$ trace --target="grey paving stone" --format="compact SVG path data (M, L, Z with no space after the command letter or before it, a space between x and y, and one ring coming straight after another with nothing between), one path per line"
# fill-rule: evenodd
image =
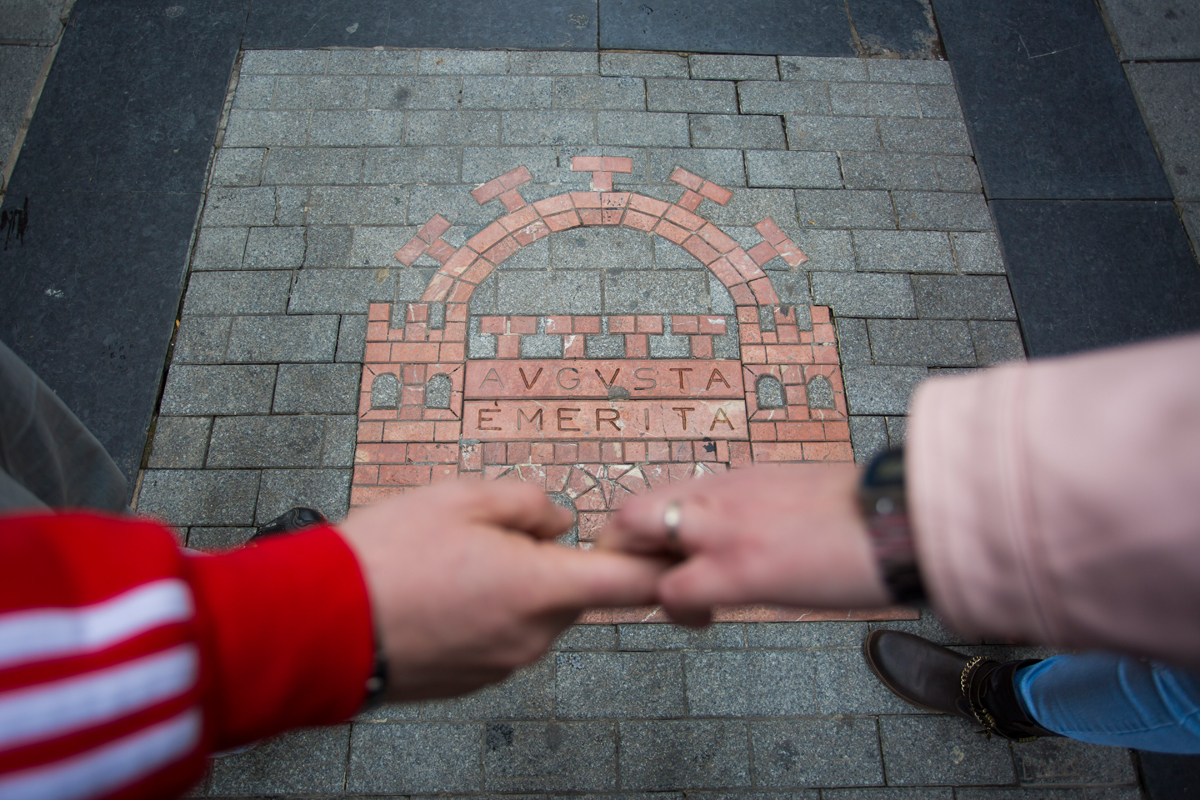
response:
M915 88L909 85L858 82L860 83L830 83L829 91L832 113L836 115L890 117L920 117L920 107L918 103Z
M263 173L262 167L267 150L256 148L223 148L218 151L211 176L211 185L216 186L258 186Z
M247 269L289 269L301 266L305 255L305 230L301 227L257 227L250 229L244 257L241 266Z
M875 119L867 117L845 117L787 114L786 121L788 145L791 150L866 151L881 150L879 130Z
M868 461L877 454L889 447L885 418L876 416L850 416L849 423L851 440L856 462L861 463Z
M344 268L348 266L353 229L346 227L308 226L306 230L306 246L303 266L309 268Z
M917 385L928 376L925 367L895 366L891 367L873 366L869 367L848 367L843 371L848 405L851 414L906 414L910 398Z
M588 358L599 359L625 359L625 339L623 335L585 336L585 351Z
M427 113L377 109L349 111L317 111L313 113L309 129L308 144L318 146L388 146L401 144L404 138L406 114ZM410 143L421 143L412 141L410 132Z
M686 650L706 650L739 649L745 647L743 628L740 624L715 624L703 629L693 629L671 624L625 624L616 626L620 640L619 649L625 651Z
M841 360L844 365L868 365L872 362L872 358L866 320L838 316L836 320L838 342Z
M616 650L618 638L616 626L608 625L586 625L582 624L570 626L552 645L552 650L563 651L594 650Z
M199 469L203 466L212 419L207 417L182 417L160 416L156 421L153 432L152 447L147 466L152 469Z
M747 185L742 152L735 149L687 149L650 149L648 153L650 180L655 183L666 183L676 167L681 167L696 174L727 188ZM678 199L678 191L670 200Z
M689 66L686 58L671 54L641 53L600 53L600 72L604 76L670 77L685 78L689 76Z
M553 107L558 108L581 109L646 110L646 90L644 79L632 77L613 77L585 76L581 77L561 77L555 79L553 89Z
M418 70L421 74L482 75L502 75L508 72L508 55L505 51L455 50L422 50L419 55Z
M982 192L982 184L977 165L971 156L935 156L933 160L937 171L939 188L943 191L958 192Z
M223 362L232 320L227 317L208 317L186 316L180 319L172 354L172 362L177 364L192 363L218 363Z
M1116 37L1122 59L1152 60L1157 59L1194 59L1200 56L1200 16L1188 6L1167 0L1156 0L1152 2L1134 2L1130 0L1102 0L1101 4L1109 25Z
M971 333L966 322L959 321L897 320L876 320L868 321L871 345L875 363L883 365L936 366L974 366L976 362Z
M987 739L979 735L973 726L958 718L931 715L885 716L879 718L880 732L889 783L895 785L999 785L1016 783L1009 743L997 737Z
M910 277L903 275L824 273L817 273L812 276L813 297L817 304L831 306L837 316L851 316L897 318L917 316Z
M949 238L946 233L918 231L854 231L853 236L858 268L863 271L896 272L954 272L954 265Z
M1004 274L1006 271L996 235L991 233L952 232L950 237L959 271L966 273L991 273Z
M272 107L277 110L286 109L350 109L365 107L367 98L368 78L364 76L285 76L277 79Z
M238 77L238 83L232 107L239 109L269 109L273 98L276 76L258 76L243 74Z
M833 153L766 150L768 151L749 150L744 154L749 185L759 187L839 188L843 187L837 156Z
M914 60L871 59L864 62L867 66L871 81L942 85L953 85L953 78L949 63L942 61Z
M584 145L594 143L596 138L594 116L591 111L558 109L542 111L505 111L502 115L502 143L512 145Z
M269 187L241 188L212 188L207 195L203 219L204 226L234 226L273 225L276 217L275 190Z
M686 147L691 145L687 115L680 113L659 113L624 111L598 111L597 116L597 139L599 143L635 146Z
M463 108L514 109L535 109L551 107L553 80L548 77L484 76L468 76L463 78L462 95L461 101Z
M357 416L326 416L325 433L320 464L325 467L353 467L357 432Z
M461 86L461 79L448 77L372 77L369 84L368 109L458 109Z
M557 334L549 335L544 334L544 321L542 327L543 333L522 336L520 343L520 353L522 358L562 358L563 350L563 337ZM624 351L623 340L620 350L623 358ZM599 337L587 337L591 340ZM612 337L602 337L607 339Z
M964 124L957 120L882 118L878 121L884 151L947 154L954 155L972 155L972 150Z
M560 165L555 148L549 146L537 147L526 146L522 147L464 147L463 152L462 182L478 184L486 182L521 166L526 166L537 181L548 183L564 177L564 170L569 173L570 165ZM480 207L470 195L459 187L450 187L449 191L471 205L476 212L475 216L464 215L458 219L453 219L444 212L440 212L450 221L464 223L469 220L490 223L495 215L495 210ZM417 202L419 187L414 187L410 204L410 221L416 222L413 213L413 207ZM589 177L585 174L575 174L575 179L581 182ZM531 202L533 197L528 195L528 184L523 193ZM459 206L449 205L450 210L459 210ZM436 209L431 213L440 213Z
M297 275L287 310L295 314L313 313L322 314L365 313L370 302L390 302L395 298L396 284L395 270L352 269L348 270L303 270Z
M360 714L355 720L364 722L385 721L405 721L418 719L424 704L417 701L415 702L385 703L374 709Z
M769 56L725 55L699 54L689 56L690 72L692 79L757 80L778 80L779 75L775 57Z
M263 471L261 481L256 512L256 523L261 525L293 507L304 506L318 509L330 520L336 522L344 518L348 508L351 473L349 469L279 469Z
M192 270L222 269L227 270L239 268L242 262L249 229L244 227L226 228L200 228L192 261Z
M657 79L646 80L646 98L647 106L650 111L676 111L721 114L734 114L738 113L737 98L734 85L732 81Z
M750 722L750 731L755 767L756 784L761 787L850 786L882 785L884 781L876 725L872 718L848 718Z
M1155 63L1151 64L1126 64L1126 71L1163 162L1163 168L1178 200L1200 200L1200 128L1200 63ZM1193 9L1191 15L1200 17Z
M324 418L311 416L252 416L248 417L222 417L215 420L206 465L211 468L305 467L319 465L321 444L324 432Z
M925 787L917 788L903 788L888 787L884 788L852 789L822 789L822 797L831 800L954 800L954 790L948 787L944 788Z
M868 715L925 713L903 701L887 689L868 668L860 647L850 648L825 648L812 651L815 679L815 713L822 715ZM855 419L881 419L877 417L851 417Z
M483 724L478 723L375 723L355 725L351 736L349 766L345 790L353 793L376 794L405 794L479 791L482 787Z
M909 621L887 621L870 623L871 630L898 630L916 635L942 645L955 646L978 644L980 640L976 638L964 636L947 628L935 614L928 609L923 609L920 619Z
M866 61L855 58L834 58L791 56L779 56L780 75L785 80L822 81L866 81L868 76Z
M1191 239L1194 251L1200 252L1200 203L1181 203L1179 205L1181 210L1183 221Z
M907 424L907 417L900 416L898 417L886 417L889 443L891 447L899 447L905 444Z
M532 665L516 671L506 680L463 697L444 700L431 700L422 704L421 718L429 720L446 719L547 719L554 716L555 683L553 657L547 656Z
M573 652L556 654L556 716L560 718L646 718L677 717L685 714L684 680L681 655L677 653L594 653Z
M687 681L687 698L689 714L694 717L764 717L812 715L816 710L813 691L813 654L807 651L753 650L728 652L689 652L685 654L684 665Z
M305 413L354 414L357 409L361 370L357 364L280 364L273 406L273 412L286 414Z
M735 226L752 226L769 217L787 232L795 227L795 196L792 190L770 188L734 189L732 198L723 206L707 200L702 203L699 212L714 224L722 227Z
M417 229L392 227L361 227L353 229L348 260L349 265L354 268L373 267L388 269L406 269L394 257L396 252L415 235ZM437 260L422 258L413 266L418 267L439 267Z
M410 74L415 72L418 59L418 52L414 50L368 50L347 49L330 51L326 71L329 75L341 75Z
M709 294L706 275L698 270L683 271L657 270L650 272L629 271L609 271L604 273L604 312L612 314L697 314L707 312ZM502 291L506 281L502 277L501 282Z
M899 228L926 230L972 230L981 231L992 230L993 225L986 202L981 194L937 192L893 192Z
M969 324L979 366L989 366L1007 361L1023 359L1026 355L1019 327L1016 322L994 322L972 321Z
M143 474L142 482L137 501L138 514L153 516L178 526L197 525L251 525L254 521L253 515L259 483L259 472L247 470L146 470Z
M920 104L921 116L927 118L941 118L962 119L962 113L957 94L953 86L917 86L916 91L918 100Z
M1137 780L1128 750L1091 744L1064 738L1043 738L1012 749L1018 781L1023 785L1120 784L1136 784Z
M232 363L247 362L299 362L332 361L335 351L339 320L336 316L254 316L233 318L226 360Z
M361 362L364 350L367 319L365 315L342 315L340 323L336 356L336 362Z
M231 109L223 143L227 147L300 146L305 143L311 112L306 110L284 111L249 109Z
M369 148L364 152L362 181L369 184L452 183L457 182L459 177L461 152L456 148L440 147L406 147L402 148Z
M515 75L597 75L599 71L598 53L580 52L509 52L509 73Z
M62 0L10 0L4 4L4 15L0 22L0 40L9 41L33 41L45 43L53 43L62 31L63 23L62 18L65 4Z
M608 227L587 227L565 231L549 238L549 261L552 269L646 269L652 267L653 257L652 245L659 239L634 230ZM688 254L693 269L701 265Z
M787 145L782 123L778 116L756 116L705 114L689 114L692 144L696 147L714 147L760 149L786 149Z
M722 788L747 787L751 785L750 755L745 721L624 721L619 724L621 738L620 767L622 789L657 791L675 789Z
M210 791L220 794L240 795L246 794L339 793L343 790L350 739L350 725L342 725L333 727L304 729L268 740L248 752L211 761L212 780Z
M859 152L844 152L840 154L842 174L847 188L864 189L886 189L937 190L940 186L933 157L910 154Z
M868 629L866 623L858 622L804 622L800 623L763 623L749 624L745 626L748 647L754 648L783 649L839 646L846 647L857 647L865 637Z
M599 313L601 272L580 270L565 272L499 271L497 275L497 311L502 314L529 314L540 315Z
M216 415L268 413L273 392L276 369L274 365L224 366L197 366L178 364L171 367L166 381L159 412L169 415Z
M309 186L277 186L275 190L275 197L276 210L274 224L284 226L304 224L309 190Z
M664 316L664 335L649 335L649 353L652 358L689 358L691 354L691 346L690 337L684 334L674 335L671 326L669 317Z
M831 113L828 88L826 84L794 81L775 81L742 81L737 86L740 110L744 114L822 114L827 115Z
M408 186L381 185L359 187L355 186L313 187L308 202L307 222L312 226L335 225L399 225L405 221L408 198ZM312 233L310 229L309 248L313 248Z
M839 229L858 228L875 228L892 229L896 228L891 200L887 192L848 190L813 190L796 190L796 208L801 226Z
M616 725L611 722L521 722L509 723L496 721L486 725L484 756L485 789L492 792L611 791L617 787L617 756Z
M254 50L245 52L242 59L241 72L248 75L259 74L275 75L280 74L324 74L328 63L328 51L320 50Z
M188 532L186 547L207 552L231 549L244 545L257 530L252 527L191 527Z
M1075 788L1043 789L999 788L976 788L958 787L955 792L956 798L968 800L1086 800L1091 800L1093 793L1083 789ZM1138 793L1135 800L1142 800L1143 795Z
M1007 280L1004 276L919 276L912 276L912 286L919 316L927 318L1015 320L1016 316Z
M404 137L407 145L497 145L500 141L500 114L496 111L470 110L425 110L406 112L407 127Z
M784 301L791 303L805 302L808 288L803 272L828 271L855 271L855 256L850 232L838 230L823 230L819 229L799 230L784 227L785 232L809 259L798 269L802 271L787 270L793 275L799 278L803 286L797 286L802 292L793 299ZM782 259L775 259L764 265L776 284L776 291L780 291L780 277L784 272Z

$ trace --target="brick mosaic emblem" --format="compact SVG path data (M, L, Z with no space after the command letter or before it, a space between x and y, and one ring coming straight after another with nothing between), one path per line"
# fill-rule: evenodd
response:
M776 258L795 268L808 259L769 217L755 226L763 241L747 250L701 214L701 202L728 203L731 191L678 167L670 178L683 189L675 202L613 189L613 173L629 173L631 158L574 157L572 169L592 173L590 192L567 192L528 203L520 190L532 177L524 166L493 179L471 192L480 205L498 199L507 212L457 248L442 238L453 226L435 214L394 256L407 267L426 255L441 263L418 303L370 305L351 502L358 506L447 477L515 478L534 483L576 513L577 523L566 539L586 548L624 498L667 484L756 463L853 460L834 327L827 307L798 308L782 304L763 265ZM472 295L502 263L539 239L580 227L625 227L671 241L704 266L728 292L733 313L684 315L639 308L639 313L587 315L482 314L471 311ZM748 621L912 617L908 611L822 612L757 607L721 610L717 619ZM596 623L666 621L658 609L590 612L582 621Z

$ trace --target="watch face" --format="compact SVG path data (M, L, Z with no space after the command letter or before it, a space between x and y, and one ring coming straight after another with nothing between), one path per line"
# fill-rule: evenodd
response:
M882 452L871 462L864 476L864 484L875 487L901 485L904 483L905 476L903 451L900 447Z

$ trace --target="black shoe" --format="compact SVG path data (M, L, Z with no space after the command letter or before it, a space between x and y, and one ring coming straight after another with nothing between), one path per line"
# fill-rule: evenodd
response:
M326 522L326 518L317 510L304 507L295 507L257 529L256 533L249 538L251 542L268 537L299 530Z
M957 716L979 724L986 733L1021 742L1032 741L1039 737L1059 735L1038 725L1022 708L1016 694L1014 679L1017 669L1037 663L1036 659L1002 663L980 657L969 657L916 636L898 631L878 630L870 633L863 644L863 652L870 669L887 688L906 702L923 709Z

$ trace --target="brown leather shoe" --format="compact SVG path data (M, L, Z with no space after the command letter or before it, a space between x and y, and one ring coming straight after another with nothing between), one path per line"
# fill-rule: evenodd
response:
M910 704L925 710L954 715L979 724L987 734L993 733L1015 741L1031 741L1039 737L1059 735L1040 726L1024 711L1017 697L1013 680L1016 670L1038 662L1034 660L1013 661L1002 664L990 659L966 656L911 634L896 631L879 630L869 633L863 644L863 653L869 667L885 687Z

